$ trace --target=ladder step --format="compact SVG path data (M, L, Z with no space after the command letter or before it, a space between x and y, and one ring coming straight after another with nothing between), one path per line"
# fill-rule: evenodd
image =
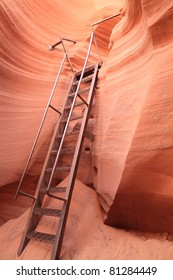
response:
M78 94L81 94L88 91L90 88L91 87L88 87L84 89L78 91ZM74 97L74 96L76 92L73 92L69 94L69 97Z
M83 78L81 82L84 83L92 80L93 74L92 74L88 76ZM73 85L77 85L79 81L75 81L74 83L73 81Z
M58 172L65 171L70 171L71 167L72 166L67 166L65 167L58 167L54 170ZM47 168L46 171L47 173L51 173L52 172L52 168Z
M33 231L27 234L27 238L31 240L41 241L48 242L54 242L55 240L56 235L49 234L35 231Z
M54 216L60 217L61 215L61 210L57 209L45 208L36 208L34 211L35 214L39 215Z
M95 66L95 64L92 65L85 68L85 72L83 73L86 73L90 71L94 70ZM77 72L76 71L76 76L80 76L82 72L82 70L81 70Z
M70 147L72 148L67 148L61 149L61 154L73 154L75 150L75 147ZM58 151L59 150L52 150L51 153L52 154L56 155Z
M83 115L80 115L78 116L73 117L69 120L72 121L83 118ZM61 119L61 123L66 123L68 118L64 119Z
M80 103L77 103L73 106L76 107L80 106L84 104L83 102L78 102ZM71 107L71 105L67 105L69 106L65 106L65 109L70 109Z

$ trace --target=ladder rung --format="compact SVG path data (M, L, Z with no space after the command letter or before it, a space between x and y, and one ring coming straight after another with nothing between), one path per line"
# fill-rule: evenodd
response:
M84 73L94 70L95 66L95 64L92 65L85 68L85 72ZM76 76L80 76L82 72L82 70L81 70L77 72L76 71Z
M70 147L72 148L67 148L61 149L61 154L71 154L75 151L75 147ZM52 150L51 153L52 154L56 155L58 151L59 150Z
M79 106L84 105L84 102L78 102L80 103L76 103L74 106L74 107L78 107ZM69 106L65 106L65 109L70 109L71 107L71 105L67 105Z
M89 87L86 88L78 91L78 94L81 94L89 90L91 88ZM69 97L74 97L74 96L76 92L73 92L69 94Z
M36 208L34 211L35 214L39 215L54 216L60 217L62 212L60 211L62 210L47 208Z
M89 81L92 80L93 74L92 74L88 76L83 78L81 82L84 83ZM79 81L75 81L74 83L73 81L73 85L77 85Z
M65 171L70 171L71 167L72 166L67 166L65 167L58 167L54 170L58 172ZM51 173L52 172L52 168L47 168L46 171L47 173Z
M72 121L83 118L83 115L79 115L81 116L76 116L71 118L70 121ZM61 123L66 123L68 118L64 119L61 119Z
M53 242L55 241L55 237L57 236L51 234L45 233L34 231L33 231L27 234L27 236L28 239L39 241L49 242Z

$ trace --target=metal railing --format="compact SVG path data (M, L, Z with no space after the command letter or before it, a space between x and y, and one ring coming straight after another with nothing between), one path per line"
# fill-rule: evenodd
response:
M56 79L54 84L48 101L38 130L33 144L29 155L24 168L23 172L16 191L15 195L14 200L16 200L19 193L20 193L31 198L35 199L35 196L33 196L27 193L20 190L23 183L24 178L28 169L30 163L36 146L45 120L49 109L49 107L61 115L61 112L51 105L51 102L55 92L60 76L66 59L66 57L68 61L73 72L74 72L72 65L68 56L67 52L63 43L63 40L66 40L70 42L76 43L76 41L71 40L63 38L64 39L60 38L62 39L57 43L51 46L50 45L48 46L49 50L53 50L56 46L62 43L64 51L65 52L62 60L61 63L59 70L57 74Z
M77 96L80 98L80 95L78 94L81 84L83 77L89 58L93 41L94 41L97 52L99 59L101 65L102 63L102 61L101 56L99 52L98 46L96 38L94 31L94 26L98 24L111 19L120 15L120 13L114 15L99 21L92 24L90 26L92 30L89 43L87 52L85 60L80 77L79 81L78 82L74 97L71 107L68 117L63 133L59 146L57 154L55 160L50 176L47 187L47 194L52 197L55 198L66 201L64 200L67 200L61 197L57 196L56 196L50 193L51 184L55 173L56 168L60 155L61 149L63 145L65 137L69 124L72 114L76 100ZM82 98L82 100L87 107L88 105Z
M117 14L113 15L101 20L91 24L92 27L94 27L94 26L109 20L122 14L120 13L115 13Z
M53 51L55 48L57 46L61 44L62 44L65 54L66 52L67 58L67 59L71 68L72 72L75 72L72 65L67 52L64 42L65 41L71 42L75 44L76 42L77 44L77 41L69 39L63 38L60 37L60 41L59 41L53 45L49 45L48 47L49 51Z
M94 27L97 25L109 20L114 18L122 14L120 13L115 13L117 14L108 17L104 19L98 21L94 23L90 24L90 27L92 31L93 33L94 31ZM96 36L94 32L94 34L94 40L96 48L99 58L99 59L101 63L103 62L100 54L98 46Z
M82 70L79 81L78 82L77 86L73 100L70 111L68 117L63 133L59 146L57 154L55 160L52 170L47 187L47 194L52 197L62 199L60 200L65 200L64 198L58 197L54 195L51 194L50 191L52 181L56 168L59 158L61 150L69 124L70 120L76 100L83 77L88 61L90 55L91 49L92 44L94 36L94 32L92 32L91 35L89 44L88 49L86 56L86 57ZM84 104L87 106L89 105L85 102Z
M46 107L43 116L37 133L33 144L28 158L24 169L14 198L16 200L17 197L19 193L20 193L29 197L35 199L35 197L20 190L21 187L25 176L27 171L32 157L37 143L44 123L46 117L48 112L49 107L56 111L57 112L61 115L61 113L55 108L50 104L53 97L64 64L66 58L68 61L70 66L73 73L75 72L72 65L68 55L66 49L64 42L65 41L66 41L74 43L78 42L70 39L62 38L60 38L60 41L59 41L53 45L49 45L48 47L49 51L53 51L58 45L62 44L65 53L63 58L53 87ZM56 167L60 154L60 150L61 150L68 127L73 110L76 101L77 95L83 101L84 101L82 97L78 94L81 83L89 58L93 41L95 45L97 53L99 58L100 64L103 62L100 55L98 46L96 38L94 31L94 26L95 26L106 21L118 16L122 14L121 13L117 13L117 14L96 22L90 25L92 31L91 34L88 48L85 61L82 70L78 84L76 90L72 104L69 114L69 116L65 126L62 138L60 143L59 148L53 167L49 180L47 188L47 194L54 197L54 196L50 194L50 190L51 184L55 171ZM88 105L85 101L86 106Z

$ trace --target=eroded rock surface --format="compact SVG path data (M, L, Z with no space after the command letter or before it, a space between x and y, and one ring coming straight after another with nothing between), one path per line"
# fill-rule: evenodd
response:
M114 14L121 10L121 16L98 25L95 30L99 49L103 62L100 72L92 114L94 115L92 128L95 132L96 137L92 151L93 163L90 156L84 157L79 170L80 180L85 173L85 182L94 175L94 184L102 207L104 211L104 221L108 224L113 226L155 231L173 232L173 213L172 209L173 191L172 183L173 171L173 156L172 152L173 134L172 122L173 118L173 99L172 95L173 81L172 77L173 37L172 23L173 19L173 4L171 0L165 0L161 2L157 0L96 1L41 1L1 0L0 7L1 47L0 52L1 65L0 74L0 97L1 101L0 122L0 151L1 155L0 170L0 186L19 180L48 99L63 53L62 49L58 49L54 52L48 52L47 48L48 44L53 43L61 36L77 40L77 45L67 45L71 61L75 69L80 69L83 63L88 45L90 30L89 24ZM48 117L29 170L30 175L35 176L39 175L57 116L52 111ZM61 111L68 86L67 80L71 75L69 64L66 63L57 92L57 96L53 101ZM90 64L99 59L94 48L91 53Z
M109 55L106 61L104 75L106 80L100 80L100 89L97 98L99 106L97 111L98 119L96 132L95 153L96 187L100 195L100 201L105 211L105 220L107 224L120 227L135 228L145 230L173 232L173 214L172 207L173 193L172 180L173 172L172 168L173 164L172 144L173 140L173 130L172 126L173 116L172 78L173 36L172 22L173 14L173 1L164 1L161 5L160 1L138 1L127 1L123 19L116 25L111 34Z

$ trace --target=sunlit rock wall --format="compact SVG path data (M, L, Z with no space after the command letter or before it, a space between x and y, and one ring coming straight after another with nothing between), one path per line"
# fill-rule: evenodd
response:
M62 47L59 46L54 52L48 52L48 44L52 44L60 40L60 36L79 41L76 45L69 43L65 44L74 68L79 71L82 66L85 58L91 31L89 24L108 16L118 11L121 6L123 1L94 1L66 1L61 1L57 0L51 1L45 0L41 1L25 0L2 0L0 4L0 58L1 62L0 77L0 155L1 159L0 166L0 185L4 185L11 182L19 180L38 128L59 68L63 53ZM29 173L33 175L39 174L45 155L45 151L49 144L52 131L57 118L56 113L48 111L48 116L31 162ZM66 93L72 73L69 66L68 62L66 62L52 104L60 110L64 104ZM109 41L106 42L100 38L98 38L101 54L105 56L104 48L108 46ZM93 47L89 63L99 60ZM109 40L110 31L108 37Z
M141 1L126 1L126 8L122 12L124 18L115 27L111 35L109 55L105 67L105 82L100 81L100 90L98 96L99 105L97 109L98 116L95 150L95 169L97 190L100 194L100 201L104 210L106 223L114 226L156 231L173 231L173 213L172 209L173 193L173 155L172 151L173 135L173 101L172 90L173 84L172 75L173 67L172 63L173 53L173 1Z
M66 0L42 1L2 0L0 4L0 30L1 34L0 51L1 68L0 73L0 97L1 101L0 114L0 154L1 158L0 167L0 186L19 179L37 130L61 60L64 52L59 48L54 52L48 52L47 48L48 44L58 41L60 36L78 40L76 45L67 44L70 59L76 71L82 67L86 53L91 30L89 24L114 14L121 10L121 16L95 26L95 32L103 64L99 76L93 110L94 117L93 122L96 137L93 148L93 162L89 159L82 166L81 172L88 170L88 177L93 171L95 187L98 193L99 200L104 211L104 219L107 224L122 227L134 228L146 230L173 231L172 214L172 202L173 196L172 179L173 173L172 168L173 158L172 153L173 131L172 127L173 113L172 91L173 83L172 77L173 35L172 23L173 19L173 5L172 0L126 0L92 1ZM48 118L40 139L29 170L30 174L38 176L57 116L53 112L49 112ZM60 110L63 105L68 84L68 79L72 75L68 63L66 62L55 98L53 102ZM91 54L90 64L98 60L94 47Z

